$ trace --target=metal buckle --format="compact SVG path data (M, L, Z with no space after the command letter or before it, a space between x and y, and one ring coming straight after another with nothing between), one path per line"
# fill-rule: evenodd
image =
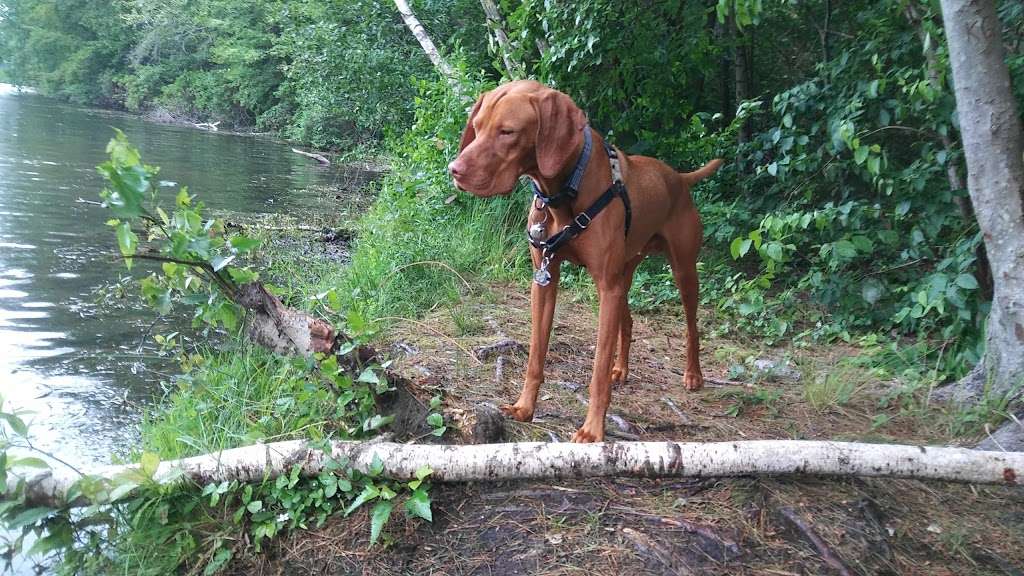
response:
M574 219L575 224L584 231L592 222L592 218L584 212L579 213ZM585 217L587 221L585 224L580 221L580 217Z

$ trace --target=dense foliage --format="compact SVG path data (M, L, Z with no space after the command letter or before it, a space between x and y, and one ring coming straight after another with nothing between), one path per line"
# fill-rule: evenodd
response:
M69 99L257 127L320 146L373 141L390 133L396 171L384 186L382 201L361 224L377 241L360 243L347 284L355 302L370 296L377 311L390 307L414 311L451 291L451 275L442 268L419 265L388 272L418 261L443 260L458 269L508 274L508 264L523 262L513 243L521 197L487 205L460 197L452 204L443 166L452 155L467 97L507 76L505 62L571 94L588 113L593 124L631 152L652 154L685 168L719 155L735 161L699 193L709 241L704 264L705 300L736 317L736 325L773 340L798 334L848 338L859 330L882 331L928 339L943 356L942 371L953 377L977 360L986 308L986 268L978 259L980 239L963 186L965 177L941 21L934 4L917 0L848 2L673 1L639 4L594 0L573 3L500 1L509 42L501 55L479 3L466 0L423 0L411 4L431 35L461 72L461 90L437 81L429 62L389 2L280 0L116 1L6 0L0 30L0 58L8 78ZM1002 1L999 10L1017 96L1024 99L1024 12L1016 2ZM663 262L653 261L640 270L633 303L642 309L675 300L675 291Z

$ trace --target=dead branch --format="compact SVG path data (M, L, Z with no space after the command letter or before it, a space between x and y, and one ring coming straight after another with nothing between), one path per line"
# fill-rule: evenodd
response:
M814 547L822 558L824 562L837 571L842 576L852 576L852 572L849 569L838 557L829 546L815 531L795 510L790 507L783 507L778 510L782 517L789 521Z
M315 160L324 166L331 166L331 161L324 156L320 154L316 153L312 153L303 151L296 148L291 148L292 152L293 152L312 159Z

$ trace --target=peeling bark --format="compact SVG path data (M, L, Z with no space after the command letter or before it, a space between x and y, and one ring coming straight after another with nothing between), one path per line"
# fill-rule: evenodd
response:
M985 452L961 448L871 444L819 441L765 440L711 443L635 442L580 444L536 442L455 446L333 441L332 454L335 459L345 458L358 471L367 472L376 456L384 463L383 476L399 480L411 480L422 466L430 466L432 482L459 482L593 477L600 476L669 477L716 477L762 475L880 476L1015 485L1024 469L1024 453ZM310 448L304 439L238 448L160 464L154 479L166 483L188 481L198 484L227 481L256 482L288 473L294 464L301 464L304 476L318 475L327 461L323 452ZM66 469L38 474L27 479L26 498L31 505L85 505L86 501L64 502L64 496L79 476ZM104 467L89 474L94 479L112 479L138 468L134 465ZM19 479L12 472L7 481L11 491Z
M235 293L235 301L249 312L246 328L247 334L252 342L284 355L309 355L315 353L330 353L334 348L336 333L330 324L307 313L284 306L278 298L268 292L262 284L255 282L238 287Z

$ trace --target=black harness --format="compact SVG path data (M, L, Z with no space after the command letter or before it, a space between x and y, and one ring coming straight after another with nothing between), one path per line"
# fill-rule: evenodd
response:
M534 280L538 285L545 286L550 282L550 274L548 270L550 259L559 249L586 230L595 217L617 197L622 200L625 211L624 234L628 235L631 223L631 207L627 191L622 179L620 160L615 149L604 141L604 148L611 166L612 184L606 191L585 210L577 214L569 225L564 226L562 230L542 241L538 236L544 232L543 224L547 219L547 215L543 222L532 226L528 233L530 244L543 252L540 266L534 275ZM547 210L549 206L556 208L570 203L576 199L581 181L591 154L592 146L591 128L587 126L584 130L584 148L573 172L556 195L548 197L543 195L537 184L533 181L534 208L538 210Z

